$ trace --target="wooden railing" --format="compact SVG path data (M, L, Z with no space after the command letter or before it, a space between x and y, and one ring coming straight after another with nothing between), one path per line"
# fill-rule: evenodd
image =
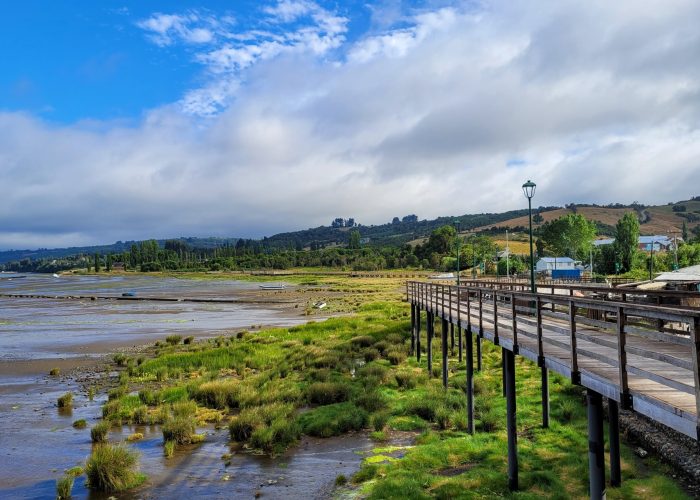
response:
M700 370L699 365L700 309L688 307L670 307L634 302L642 296L685 298L686 292L645 292L627 291L612 296L578 297L575 286L549 285L539 288L537 295L523 289L523 285L518 283L482 286L457 286L437 283L409 282L406 290L409 301L498 345L536 361L603 395L697 439L700 413ZM616 290L586 287L585 292L620 292Z

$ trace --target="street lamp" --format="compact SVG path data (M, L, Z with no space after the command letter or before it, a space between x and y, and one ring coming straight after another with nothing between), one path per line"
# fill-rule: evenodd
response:
M521 186L523 191L528 200L529 216L529 233L530 255L530 270L531 292L535 294L536 290L534 268L534 256L533 247L532 224L532 218L531 201L535 194L536 184L529 180Z
M460 287L460 239L459 234L460 224L460 220L458 219L453 222L456 232L457 242L457 250L456 248L457 256L457 286Z

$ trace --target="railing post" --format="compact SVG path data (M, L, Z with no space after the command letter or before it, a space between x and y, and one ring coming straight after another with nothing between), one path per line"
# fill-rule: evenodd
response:
M570 338L571 371L571 378L573 384L580 384L580 376L578 366L577 351L576 328L576 323L575 318L577 309L572 299L569 303L569 316Z
M699 441L700 439L700 357L700 317L694 317L690 319L689 330L692 347L692 359L694 376L696 407L696 433Z
M618 306L617 311L618 362L619 368L620 396L620 400L622 408L625 409L629 408L631 405L628 382L626 346L626 337L625 326L626 320L623 306Z

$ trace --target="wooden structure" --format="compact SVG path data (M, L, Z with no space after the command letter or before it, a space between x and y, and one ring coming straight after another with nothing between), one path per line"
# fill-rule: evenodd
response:
M547 427L549 420L548 370L559 373L587 389L589 428L589 476L591 498L604 498L605 486L602 397L609 402L611 485L620 485L618 406L633 410L695 439L700 439L700 365L700 309L680 306L671 307L645 303L676 297L678 292L641 292L603 288L552 285L532 294L524 284L474 281L460 287L438 283L408 282L406 288L407 298L411 305L412 331L412 347L419 361L421 354L421 313L427 313L427 369L432 373L432 342L436 318L441 322L442 348L442 380L447 385L447 333L451 325L458 330L460 355L462 347L461 337L464 330L466 349L468 431L474 432L473 355L475 340L477 369L481 367L481 342L483 338L503 348L504 390L507 404L508 456L509 486L515 490L518 485L515 380L514 355L524 356L541 366L543 427Z

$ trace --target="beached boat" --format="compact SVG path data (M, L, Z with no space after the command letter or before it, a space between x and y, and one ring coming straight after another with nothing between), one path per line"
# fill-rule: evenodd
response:
M287 286L283 284L262 284L258 286L264 290L284 290Z

